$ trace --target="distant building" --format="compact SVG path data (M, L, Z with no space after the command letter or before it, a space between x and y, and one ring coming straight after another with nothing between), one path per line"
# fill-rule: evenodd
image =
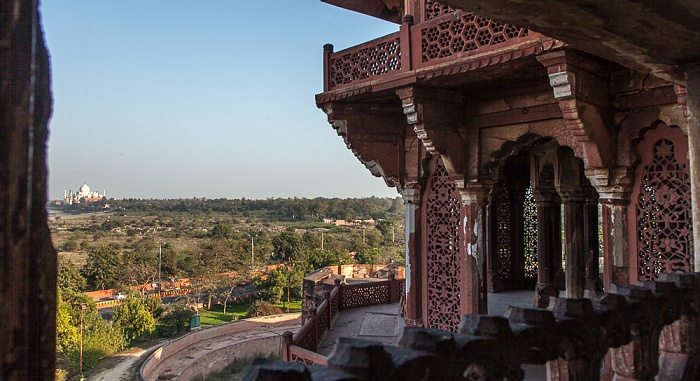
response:
M100 201L106 197L106 190L101 194L97 191L92 192L90 188L85 182L76 193L72 190L64 190L64 203L69 205L81 203L81 202L88 203Z

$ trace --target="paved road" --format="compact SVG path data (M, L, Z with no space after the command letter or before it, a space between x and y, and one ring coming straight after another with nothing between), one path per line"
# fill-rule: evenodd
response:
M102 360L89 372L85 374L86 380L97 381L129 381L138 380L138 372L141 365L148 357L155 350L169 341L161 340L156 342L148 342L139 347L131 348L120 353Z

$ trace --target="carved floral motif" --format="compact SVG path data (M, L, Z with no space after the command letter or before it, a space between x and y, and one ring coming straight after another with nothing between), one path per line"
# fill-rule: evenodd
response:
M460 322L461 318L459 311L460 291L460 273L459 248L462 243L460 239L460 203L455 184L450 178L442 161L439 157L431 178L431 186L425 200L426 208L427 250L427 300L428 326L454 332Z
M690 212L690 185L687 165L678 162L674 153L674 143L666 139L659 139L653 146L653 156L651 162L644 165L642 179L636 209L637 213L638 267L639 280L654 280L660 273L692 270L692 224Z

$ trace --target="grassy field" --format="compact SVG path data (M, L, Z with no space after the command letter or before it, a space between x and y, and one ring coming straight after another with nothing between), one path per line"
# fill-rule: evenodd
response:
M250 303L244 303L242 304L231 304L227 305L226 315L223 314L223 305L213 305L211 310L206 310L200 311L200 322L203 327L226 323L231 322L235 313L239 319L243 319L247 318L247 311L250 306ZM291 300L289 307L290 307L289 312L301 312L302 306L302 300ZM286 304L280 303L275 305L283 310L283 312L286 312Z

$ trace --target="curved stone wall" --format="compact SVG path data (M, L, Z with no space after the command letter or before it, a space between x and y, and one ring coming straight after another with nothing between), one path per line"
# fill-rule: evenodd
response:
M142 364L139 374L139 381L154 381L164 377L173 381L188 381L196 377L221 369L237 358L278 353L280 349L280 335L285 330L293 329L300 326L300 313L295 313L257 318L253 318L231 323L220 325L190 333L159 348Z

